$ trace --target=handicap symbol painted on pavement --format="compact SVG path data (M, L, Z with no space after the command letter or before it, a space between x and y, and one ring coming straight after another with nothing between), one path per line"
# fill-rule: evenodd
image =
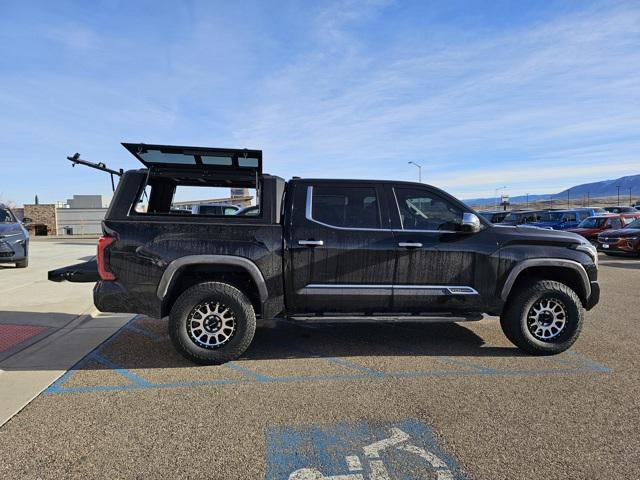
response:
M266 429L267 452L267 480L382 480L415 479L457 480L466 478L455 460L440 449L431 429L418 421L413 419L386 424L344 423L327 426L292 427L270 427Z

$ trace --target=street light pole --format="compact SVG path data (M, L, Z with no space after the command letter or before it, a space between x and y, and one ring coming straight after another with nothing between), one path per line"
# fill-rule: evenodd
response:
M631 195L632 187L629 187L629 206L633 205L632 204L632 197Z
M497 211L498 205L498 191L501 190L508 188L506 186L502 186L495 189L495 207Z
M621 186L620 185L616 185L617 189L617 204L619 207L620 203L620 190Z
M421 176L421 172L422 166L412 161L407 162L417 167L418 169L419 183L422 183Z
M570 208L570 189L568 189L567 192L567 208Z
M528 209L529 205L529 193L526 193L526 206Z

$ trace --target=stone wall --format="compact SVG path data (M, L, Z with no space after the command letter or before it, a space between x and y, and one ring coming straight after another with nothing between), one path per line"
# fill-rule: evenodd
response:
M44 224L47 228L47 235L57 235L57 221L56 206L53 204L24 204L24 217L31 219L33 224Z

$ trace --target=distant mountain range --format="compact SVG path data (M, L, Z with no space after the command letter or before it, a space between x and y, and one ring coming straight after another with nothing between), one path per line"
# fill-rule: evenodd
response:
M568 190L571 199L575 200L580 199L587 195L591 198L617 196L618 192L617 186L620 186L620 204L628 204L630 187L632 196L636 201L640 195L640 174L634 175L626 176L615 179L582 184L575 186L557 193L529 195L529 201L556 199L562 200L566 200ZM494 205L496 200L494 196L487 198L481 198L465 199L464 202L470 205L483 206ZM524 203L528 198L524 195L509 198L511 203Z

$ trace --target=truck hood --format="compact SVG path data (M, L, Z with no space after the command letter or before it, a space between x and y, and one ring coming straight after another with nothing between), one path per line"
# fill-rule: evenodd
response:
M522 243L529 243L567 245L585 243L586 241L583 237L574 233L564 230L553 230L521 225L515 226L504 226L497 224L495 228L500 244L513 242Z

